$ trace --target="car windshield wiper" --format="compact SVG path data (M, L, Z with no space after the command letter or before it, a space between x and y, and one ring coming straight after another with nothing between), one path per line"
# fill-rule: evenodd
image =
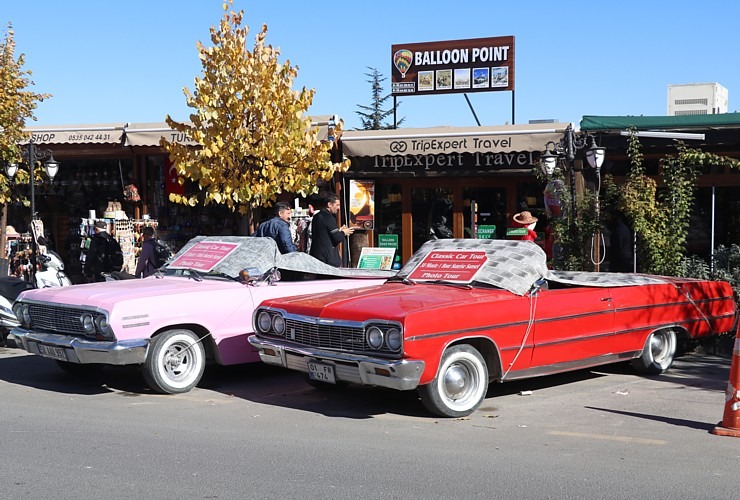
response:
M199 282L203 281L203 276L197 271L193 269L188 269L183 271L188 273L188 278L191 278L196 281Z
M222 272L211 272L206 275L208 277L224 278L233 281L241 281L240 279L227 274Z
M472 289L473 287L471 284L465 283L450 282L450 281L438 279L438 280L425 281L424 283L427 284L442 285L455 287L465 289Z
M400 282L404 284L411 285L416 285L417 283L413 280L412 280L407 277L402 277L397 275L391 277L387 279L387 282Z

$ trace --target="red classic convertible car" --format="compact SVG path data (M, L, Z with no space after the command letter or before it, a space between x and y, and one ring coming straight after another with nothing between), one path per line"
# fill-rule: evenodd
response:
M404 390L417 389L424 407L436 415L451 417L468 416L483 402L490 381L501 382L583 368L630 359L638 371L654 375L670 368L680 340L732 331L737 316L732 288L725 282L631 274L548 271L544 254L538 245L523 241L449 239L426 242L398 274L383 285L314 295L266 300L253 313L254 334L248 338L264 362L308 373L311 384L357 383Z

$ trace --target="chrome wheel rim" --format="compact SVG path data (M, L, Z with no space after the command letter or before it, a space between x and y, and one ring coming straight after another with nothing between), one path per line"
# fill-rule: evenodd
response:
M457 361L449 366L446 370L442 379L442 386L444 397L455 406L466 406L468 402L477 392L480 385L480 380L477 371L471 362L464 361Z
M173 381L180 381L190 378L195 371L197 364L192 353L191 344L184 342L175 342L166 349L163 354L162 363L164 374L167 378Z
M670 333L664 332L659 333L655 333L651 336L650 345L651 354L654 361L660 364L664 363L669 358L670 358L673 351L673 337Z

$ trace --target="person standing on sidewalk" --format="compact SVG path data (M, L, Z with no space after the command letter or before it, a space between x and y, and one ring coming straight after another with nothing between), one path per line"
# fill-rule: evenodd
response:
M335 267L341 267L341 258L337 246L344 241L346 236L352 235L355 230L344 225L337 227L336 217L340 207L340 201L336 194L331 193L327 195L326 206L314 214L311 224L311 232L312 238L310 254L319 260Z
M274 206L275 214L273 218L262 223L257 230L254 235L258 237L270 237L275 240L281 253L284 254L297 251L293 242L290 229L291 206L285 202L279 202Z

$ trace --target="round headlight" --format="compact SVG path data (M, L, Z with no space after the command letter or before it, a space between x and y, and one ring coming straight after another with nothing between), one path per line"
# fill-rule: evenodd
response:
M95 323L99 331L106 337L111 336L112 332L107 317L104 315L98 315L95 319Z
M20 323L26 326L30 326L31 321L30 312L30 307L28 304L18 303L14 305L14 309L16 316Z
M32 321L30 311L30 306L26 304L24 304L22 310L22 314L23 320L25 324L30 325Z
M269 331L271 326L272 322L270 314L265 311L261 311L257 316L257 328L260 333L265 333Z
M397 328L393 328L388 330L386 334L386 344L390 350L396 352L400 350L402 345L402 336L401 331Z
M377 327L373 326L367 330L366 334L366 338L368 343L371 348L376 349L381 349L383 342L383 333L381 329Z
M278 314L272 317L272 327L275 333L279 335L284 335L285 331L285 321L282 315Z
M93 317L91 313L86 313L81 316L80 320L85 333L90 334L95 332L95 326Z

